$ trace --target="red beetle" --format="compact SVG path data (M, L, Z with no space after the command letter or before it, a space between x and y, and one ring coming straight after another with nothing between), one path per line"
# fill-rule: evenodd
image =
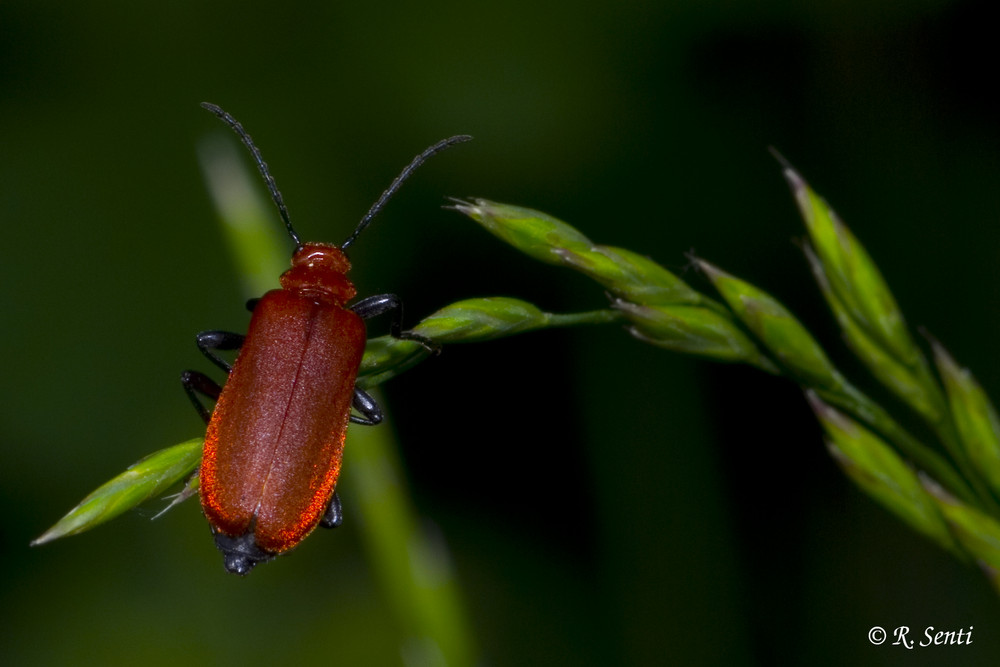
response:
M208 425L200 471L200 497L227 571L244 576L257 564L292 549L318 525L334 528L343 520L336 490L348 422L375 425L383 418L375 399L354 384L367 340L363 320L392 311L391 335L417 341L433 350L431 341L401 330L401 301L393 294L369 297L347 306L357 292L346 275L351 266L344 252L414 170L435 153L472 138L463 134L441 141L414 158L364 216L351 236L343 244L302 243L292 226L283 199L259 151L240 123L219 107L205 102L202 106L217 115L235 131L252 154L296 248L289 269L280 278L281 287L247 303L253 314L246 336L218 330L198 333L197 345L207 358L230 374L224 388L199 371L185 371L181 383ZM240 349L234 364L230 365L215 351ZM217 400L211 413L198 394ZM362 416L351 414L352 405Z

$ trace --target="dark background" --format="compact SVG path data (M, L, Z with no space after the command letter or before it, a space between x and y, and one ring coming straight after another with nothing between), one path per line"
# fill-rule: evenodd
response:
M27 544L88 492L146 453L201 434L201 426L176 380L185 367L208 369L192 342L199 329L246 327L240 290L195 158L195 144L222 127L196 103L218 102L242 120L261 144L304 238L339 242L410 156L440 137L463 132L477 137L424 168L351 251L360 293L397 292L414 319L462 297L513 295L558 313L604 306L602 290L582 277L523 257L441 205L446 195L483 197L538 208L572 223L597 242L641 251L711 292L685 264L690 250L769 291L791 308L863 387L872 385L844 351L794 240L804 233L769 145L779 148L835 207L877 260L912 325L924 325L1000 397L996 263L1000 217L996 38L987 2L519 2L496 3L173 2L168 5L3 3L0 8L0 344L4 359L0 427L0 664L396 664L404 639L372 574L355 519L335 534L314 535L299 551L240 580L227 575L194 502L151 524L142 510L79 537L31 550ZM913 534L851 485L826 455L818 429L796 387L756 371L689 359L641 344L616 327L537 333L481 345L456 346L384 387L415 503L448 543L484 665L994 664L1000 648L1000 611L984 577ZM872 625L975 629L973 646L914 650L868 644ZM349 455L341 485L352 484Z

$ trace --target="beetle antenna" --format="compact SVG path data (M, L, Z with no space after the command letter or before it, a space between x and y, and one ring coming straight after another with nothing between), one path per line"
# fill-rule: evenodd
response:
M263 178L282 219L289 235L298 248L302 246L300 238L292 226L289 215L281 194L272 175L263 159L260 151L253 142L250 136L243 127L235 118L218 106L204 101L200 106L213 113L230 126L249 150Z
M340 247L343 251L350 246L395 193L416 169L432 156L455 144L467 142L473 138L468 135L457 135L438 142L425 150L411 161L394 180L373 205L361 220L352 234Z

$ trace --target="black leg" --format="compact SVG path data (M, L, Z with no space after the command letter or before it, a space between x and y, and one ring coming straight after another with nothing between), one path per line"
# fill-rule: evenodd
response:
M196 343L199 349L208 359L228 373L232 370L231 365L212 351L217 350L236 350L241 347L245 339L243 335L229 332L213 330L199 333L196 338Z
M343 521L343 513L340 499L336 491L335 491L324 515L319 524L325 528L335 528L340 526Z
M245 304L248 311L253 312L261 299L259 298L251 298Z
M199 371L183 371L181 378L182 384L192 403L205 422L209 423L212 413L201 401L199 394L207 397L213 400L217 400L222 390L219 384Z
M402 303L398 296L393 294L383 294L365 298L350 306L350 309L365 320L390 312L394 313L390 325L390 335L398 339L411 340L420 344L431 353L438 354L440 350L440 345L423 336L410 332L403 332L402 327Z
M350 415L350 422L365 425L378 425L383 419L380 408L374 398L369 394L359 387L355 387L353 400L352 404L355 410L361 413L364 417L358 417L354 415Z

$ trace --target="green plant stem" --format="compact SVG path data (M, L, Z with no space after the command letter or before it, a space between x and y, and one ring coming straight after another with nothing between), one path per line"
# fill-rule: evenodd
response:
M619 311L608 309L588 311L578 313L561 314L551 313L547 313L548 316L547 327L564 327L581 325L602 324L607 324L619 322L623 322L625 319Z
M432 665L441 664L459 666L475 664L477 651L466 618L462 597L447 548L440 534L420 519L410 500L411 496L397 454L399 447L390 426L379 428L350 429L345 457L345 494L348 500L360 508L363 524L362 536L376 574L407 636L402 647L406 664Z

